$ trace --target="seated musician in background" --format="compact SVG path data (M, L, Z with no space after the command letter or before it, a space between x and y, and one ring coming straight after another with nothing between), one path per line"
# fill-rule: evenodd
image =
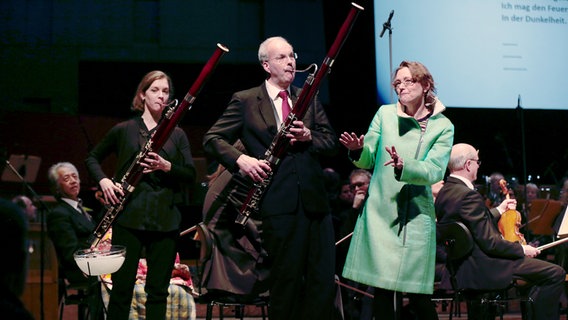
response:
M87 294L91 295L89 309L93 319L97 319L100 314L100 298L99 283L96 277L87 277L79 268L74 259L74 254L77 250L89 247L88 240L96 226L92 218L83 208L79 198L80 188L80 178L77 168L69 162L60 162L50 167L48 171L48 178L52 192L57 200L57 205L47 214L46 223L49 237L52 241L57 254L60 272L60 277L65 279L71 286L87 288Z
M340 224L336 241L338 241L352 233L357 219L361 213L364 204L367 198L367 193L371 177L370 171L363 169L353 169L349 176L350 186L353 193L353 199L349 208L347 208L340 213ZM337 262L336 271L339 275L342 272L350 242L349 238L336 245L336 260Z
M532 183L527 183L526 185L518 184L513 192L517 201L517 210L521 212L524 220L528 219L532 201L539 198L540 190L536 184ZM528 221L523 221L524 222Z
M28 235L28 225L26 217L20 208L16 205L5 199L0 199L0 247L4 256L6 257L0 265L0 313L4 319L33 320L33 316L25 307L19 297L23 294L28 268L29 253L27 245Z
M525 187L525 193L526 197L525 202L526 209L530 209L530 207L532 200L540 198L539 197L539 188L536 184L532 183L527 183Z
M493 208L497 206L502 203L505 198L501 190L500 181L504 179L504 175L499 172L493 172L489 177L489 187L485 195L485 203L488 208Z
M13 197L12 202L19 206L23 210L26 215L28 222L40 222L38 221L37 220L37 209L32 200L28 197L24 195L18 195L18 196Z
M533 200L538 199L540 191L539 187L533 183L528 183L525 185L519 185L516 192L517 196L517 209L522 215L523 219L522 224L524 227L521 231L524 233L527 240L531 245L536 246L543 244L543 240L548 243L542 236L534 235L531 227L545 220L543 214L544 210L535 215L534 209L531 216L531 211L533 208L532 204Z
M559 192L558 199L561 203L561 208L560 212L554 221L552 228L554 229L555 236L562 237L566 237L565 231L560 228L566 226L563 226L565 216L568 210L568 179L566 176L559 185L560 190ZM568 243L561 243L554 248L555 252L554 257L555 262L561 266L566 270L568 270Z
M567 207L568 205L568 177L565 177L560 185L559 189L560 189L559 193L558 200L561 201L563 207Z
M531 286L529 295L533 300L533 311L531 319L536 320L546 320L559 319L559 305L565 279L565 272L560 266L538 259L534 259L541 251L531 246L505 240L496 226L501 214L508 209L514 209L516 205L516 199L507 199L501 202L496 208L488 209L485 204L483 196L474 190L473 182L477 179L477 174L480 163L478 152L474 147L468 144L461 143L453 146L448 167L450 175L436 198L435 206L438 223L445 223L453 221L462 221L471 232L474 239L474 247L472 253L460 264L456 275L458 286L462 288L480 290L490 290L506 288L514 279L523 279ZM468 319L481 319L475 306L468 307Z
M436 248L436 256L435 279L435 290L448 290L452 289L451 287L450 276L446 266L447 259L447 255L443 244L437 243ZM444 185L446 180L441 180L432 185L432 192L434 203L439 192ZM437 231L437 237L439 237L438 230Z
M351 171L349 178L349 184L353 197L350 207L343 210L339 215L340 223L336 238L336 272L340 279L347 284L372 295L374 291L372 287L355 282L341 277L350 243L350 236L354 229L357 219L362 212L363 206L367 198L368 190L371 177L371 172L367 170L358 168ZM342 295L343 299L345 320L354 319L364 320L373 318L372 299L368 296L360 294L349 288L342 287Z

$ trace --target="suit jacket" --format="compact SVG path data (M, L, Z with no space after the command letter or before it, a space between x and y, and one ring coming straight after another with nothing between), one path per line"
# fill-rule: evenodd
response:
M460 288L487 290L500 289L506 287L512 280L513 268L524 259L524 252L520 243L505 240L499 231L497 225L500 214L496 208L490 210L486 207L483 196L479 192L472 190L462 181L450 175L436 198L435 206L438 223L444 223L452 221L462 221L471 232L474 239L474 247L472 252L458 267L456 278Z
M83 282L87 280L75 262L73 255L78 249L85 249L89 247L88 240L96 226L94 223L63 200L59 199L57 206L50 211L47 216L47 226L48 234L55 247L61 272L64 272L63 277L67 279L72 283Z
M338 140L318 99L316 96L302 120L307 128L311 129L312 141L296 143L288 149L288 153L279 164L271 183L264 195L260 210L262 216L284 214L295 214L299 203L303 206L307 213L316 215L329 214L330 210L325 187L322 169L319 163L319 155L331 156L337 152ZM276 111L266 89L265 82L261 86L238 92L233 95L227 108L217 121L204 136L204 145L205 151L233 173L239 170L236 160L243 153L232 146L239 138L246 149L245 154L262 160L278 131ZM291 98L294 105L298 97L300 89L291 86Z

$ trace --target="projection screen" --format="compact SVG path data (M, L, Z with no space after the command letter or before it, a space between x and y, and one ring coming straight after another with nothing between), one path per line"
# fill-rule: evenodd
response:
M385 103L396 101L396 96L391 90L391 57L393 72L402 60L420 61L425 64L432 74L436 83L440 100L449 107L496 108L511 108L568 110L568 0L498 1L488 0L375 0L374 5L378 98ZM390 24L392 32L387 30L379 37L389 16L394 11Z

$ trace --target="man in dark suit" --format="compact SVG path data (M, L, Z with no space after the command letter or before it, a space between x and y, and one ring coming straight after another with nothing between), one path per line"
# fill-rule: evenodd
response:
M472 145L462 143L453 146L448 166L450 175L436 198L435 206L438 223L446 223L452 221L462 221L471 232L474 239L474 247L472 252L460 265L457 271L456 280L460 288L483 290L491 290L504 288L515 279L521 279L525 281L531 286L529 294L533 301L533 311L531 319L559 319L559 305L565 278L565 272L560 266L538 259L534 259L541 251L531 246L505 240L496 226L501 214L508 209L515 209L516 203L515 199L505 200L495 208L489 210L485 205L483 196L474 189L473 183L477 178L477 173L480 163L478 152ZM469 319L479 319L479 316L470 315Z
M48 171L48 177L52 191L57 200L57 205L51 209L47 216L47 226L48 234L54 245L58 258L60 277L66 280L71 285L75 287L83 287L90 296L89 309L93 320L100 315L100 303L99 284L96 277L87 277L79 268L74 259L74 253L80 249L85 249L89 247L88 240L96 226L89 214L83 209L79 198L80 188L80 180L78 171L74 165L68 162L60 162L50 167Z
M272 173L269 165L263 158L286 116L287 107L294 104L299 95L299 88L292 86L296 69L296 56L291 45L282 37L267 38L260 46L258 54L259 62L267 74L267 79L260 86L235 93L223 114L204 136L204 148L208 154L233 173L239 172L257 183L264 180L269 174L273 174L271 183L264 193L260 208L261 230L263 245L268 254L268 263L271 267L270 276L270 319L331 319L334 293L334 234L329 204L324 183L323 172L318 160L321 155L335 155L338 146L337 138L320 103L316 97L303 118L295 121L287 136L291 143L286 154ZM236 149L232 144L239 139L244 144L246 154Z

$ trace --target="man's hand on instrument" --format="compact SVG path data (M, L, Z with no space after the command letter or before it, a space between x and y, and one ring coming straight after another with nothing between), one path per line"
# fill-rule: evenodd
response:
M143 173L147 173L159 170L161 170L165 172L169 172L171 169L171 162L170 162L166 160L156 153L154 152L149 152L141 164L144 168Z
M308 141L312 140L311 131L311 130L304 126L304 125L303 121L296 120L292 123L293 125L294 126L290 127L290 132L285 136L290 139L290 143L293 144L297 141L299 142L304 141Z
M102 192L104 196L104 201L107 203L116 204L120 202L120 200L117 194L121 196L123 198L124 194L120 185L113 182L111 179L107 178L103 178L99 183Z
M517 202L517 200L513 198L509 198L511 199L506 199L501 202L501 204L499 204L497 208L501 214L509 210L516 210Z
M268 172L272 169L266 161L257 159L244 154L242 154L236 161L239 167L241 174L245 174L249 176L253 181L258 182L262 181L268 176Z
M540 250L532 246L528 245L522 245L525 256L532 258L533 258L539 255L541 252Z
M391 157L391 160L385 161L384 166L392 165L395 168L400 170L403 168L404 162L403 164L403 159L399 156L394 146L390 147L385 147L386 151L388 152Z
M354 133L349 133L345 132L340 135L339 141L348 149L352 151L355 150L363 148L364 139L364 135L360 135L359 137Z

